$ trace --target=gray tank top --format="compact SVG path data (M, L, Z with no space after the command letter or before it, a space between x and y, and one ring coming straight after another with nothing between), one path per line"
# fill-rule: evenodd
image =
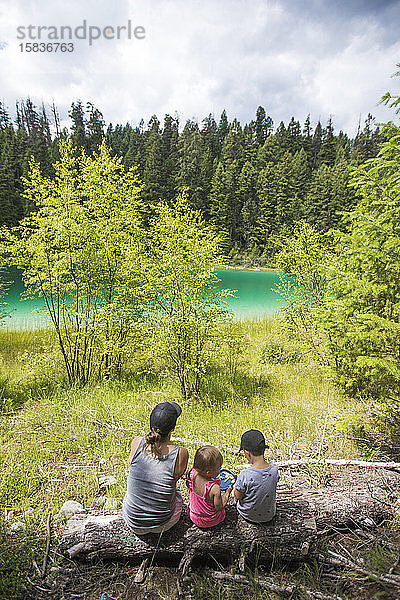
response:
M165 456L161 458L154 458L143 449L144 438L142 438L130 464L127 486L127 491L123 501L122 516L129 527L156 527L164 524L170 519L175 509L176 495L176 479L174 475L175 465L179 450L178 444Z

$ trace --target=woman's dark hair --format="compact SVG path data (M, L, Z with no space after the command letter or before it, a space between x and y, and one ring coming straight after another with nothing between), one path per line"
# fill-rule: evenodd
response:
M169 434L162 434L158 428L153 427L150 431L145 437L145 442L143 445L143 451L150 447L150 454L158 458L162 458L162 453L160 447L161 444Z

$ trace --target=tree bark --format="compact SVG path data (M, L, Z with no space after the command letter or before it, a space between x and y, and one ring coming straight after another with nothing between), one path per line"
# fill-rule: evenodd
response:
M273 557L285 561L299 561L309 554L313 554L314 543L326 532L336 529L372 527L380 522L391 512L390 495L396 487L400 488L400 476L396 473L384 470L359 471L355 468L329 475L324 487L312 488L301 478L295 479L291 490L279 490L277 502L277 514L269 524L252 525L239 516L235 506L227 505L225 522L209 531L201 530L189 521L185 509L179 523L163 535L155 534L138 537L128 529L122 518L120 511L104 511L86 510L73 516L67 523L60 541L60 551L84 560L100 557L106 559L128 559L139 562L148 557L154 560L166 560L170 563L191 562L194 558L211 556L228 560L237 558L244 552L262 561L270 561Z

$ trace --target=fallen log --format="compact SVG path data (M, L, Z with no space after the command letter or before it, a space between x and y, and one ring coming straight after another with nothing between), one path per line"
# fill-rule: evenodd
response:
M320 536L331 529L362 528L381 523L391 511L390 492L400 487L400 477L396 472L378 470L365 472L349 469L331 475L324 487L310 488L304 478L295 478L292 489L278 495L276 516L269 524L255 525L248 523L239 516L234 506L228 506L226 520L212 531L204 531L191 524L185 512L177 525L163 535L137 536L130 531L122 519L120 511L104 511L86 510L73 516L66 525L60 543L61 552L86 560L99 557L112 560L127 559L140 562L147 558L176 564L181 563L187 569L195 558L208 556L228 560L238 558L244 553L248 556L256 556L259 561L269 561L274 557L286 561L299 561L312 552L313 545Z

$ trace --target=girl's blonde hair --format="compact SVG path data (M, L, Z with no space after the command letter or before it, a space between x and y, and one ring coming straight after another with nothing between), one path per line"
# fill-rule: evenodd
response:
M207 445L202 447L197 450L194 458L194 462L193 466L200 475L207 476L207 471L213 470L217 466L221 467L223 463L223 459L222 455L219 450L215 446Z

